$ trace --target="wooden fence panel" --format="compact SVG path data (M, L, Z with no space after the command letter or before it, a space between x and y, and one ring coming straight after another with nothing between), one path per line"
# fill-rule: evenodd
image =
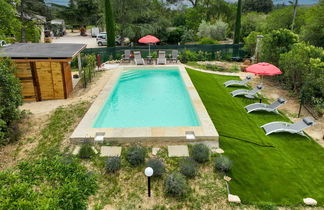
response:
M65 98L64 89L63 81L63 77L61 69L61 63L57 62L51 62L52 77L53 83L54 99L63 99Z
M53 81L50 62L36 62L36 68L39 81L40 91L42 99L45 100L53 99L55 98L53 86Z

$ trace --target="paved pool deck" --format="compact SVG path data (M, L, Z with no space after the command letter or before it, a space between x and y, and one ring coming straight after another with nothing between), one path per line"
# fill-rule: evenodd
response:
M140 142L145 141L145 143L170 143L187 142L185 143L204 141L218 141L219 135L208 114L206 109L199 96L188 74L183 65L151 65L140 66L130 65L119 66L118 70L113 72L113 73L106 85L96 99L72 134L70 138L72 141L79 142L82 140L94 140L97 135L100 134L105 142L125 143ZM166 69L164 70L178 68L189 94L191 100L201 124L200 126L184 127L140 127L118 128L92 128L92 125L106 100L112 92L115 85L117 83L121 73L126 70L137 69L139 68L144 69L152 69L152 67L158 69ZM188 133L192 134L193 132L195 139L187 138Z

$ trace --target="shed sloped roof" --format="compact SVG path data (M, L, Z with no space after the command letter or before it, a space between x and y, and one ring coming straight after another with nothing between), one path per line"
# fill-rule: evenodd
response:
M23 58L44 58L42 59L49 58L72 58L75 56L86 47L86 44L54 43L16 43L18 44L14 44L1 48L0 49L0 57Z

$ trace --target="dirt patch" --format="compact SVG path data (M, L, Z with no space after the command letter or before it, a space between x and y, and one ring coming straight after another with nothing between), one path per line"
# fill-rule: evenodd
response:
M278 82L273 81L267 76L263 76L263 83L265 88L261 91L263 96L269 99L269 102L274 102L277 98L281 97L286 99L287 103L281 106L279 110L283 112L294 122L298 121L305 117L309 116L312 117L311 113L303 107L301 110L301 115L298 119L298 114L300 106L299 102L296 97L290 95L288 90L283 89ZM311 136L311 137L323 147L324 147L324 118L320 116L320 118L316 120L316 124L304 130ZM260 76L254 76L250 84L254 87L259 84L260 84L261 80ZM241 79L245 79L246 75L251 73L240 72Z
M4 169L8 167L15 166L17 162L21 160L26 158L31 151L37 146L38 139L40 130L44 127L47 121L49 116L48 114L40 116L36 116L31 114L24 119L22 121L19 125L22 135L18 141L10 144L6 146L0 148L0 159L2 160L0 163L0 170Z

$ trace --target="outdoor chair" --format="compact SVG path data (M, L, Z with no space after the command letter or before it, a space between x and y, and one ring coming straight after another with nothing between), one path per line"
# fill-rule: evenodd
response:
M157 63L158 65L162 64L165 65L166 64L166 60L165 53L166 55L165 51L159 51L159 54L157 59Z
M248 98L256 98L257 93L261 91L262 88L263 90L263 86L262 85L258 85L258 86L251 90L244 89L240 89L232 91L231 93L233 97L241 95L243 95Z
M135 51L134 54L134 61L136 65L144 65L145 63L144 64L144 59L142 58L141 53L140 51Z
M224 85L225 87L232 86L247 86L247 84L252 78L252 77L248 75L244 80L230 80L225 82Z
M276 101L271 104L257 103L255 103L245 106L246 111L247 109L247 113L249 113L255 111L261 111L274 112L278 114L279 114L278 110L276 109L281 105L286 103L286 100L282 98L278 98Z
M172 54L171 61L177 63L178 61L178 50L172 50Z
M282 132L288 132L294 134L299 134L305 136L303 130L315 124L314 120L308 117L306 117L301 120L295 123L279 122L272 122L261 126L264 130L267 136L268 135L273 133Z
M126 61L130 62L130 58L131 52L130 50L125 50L123 55L122 56L122 61Z

